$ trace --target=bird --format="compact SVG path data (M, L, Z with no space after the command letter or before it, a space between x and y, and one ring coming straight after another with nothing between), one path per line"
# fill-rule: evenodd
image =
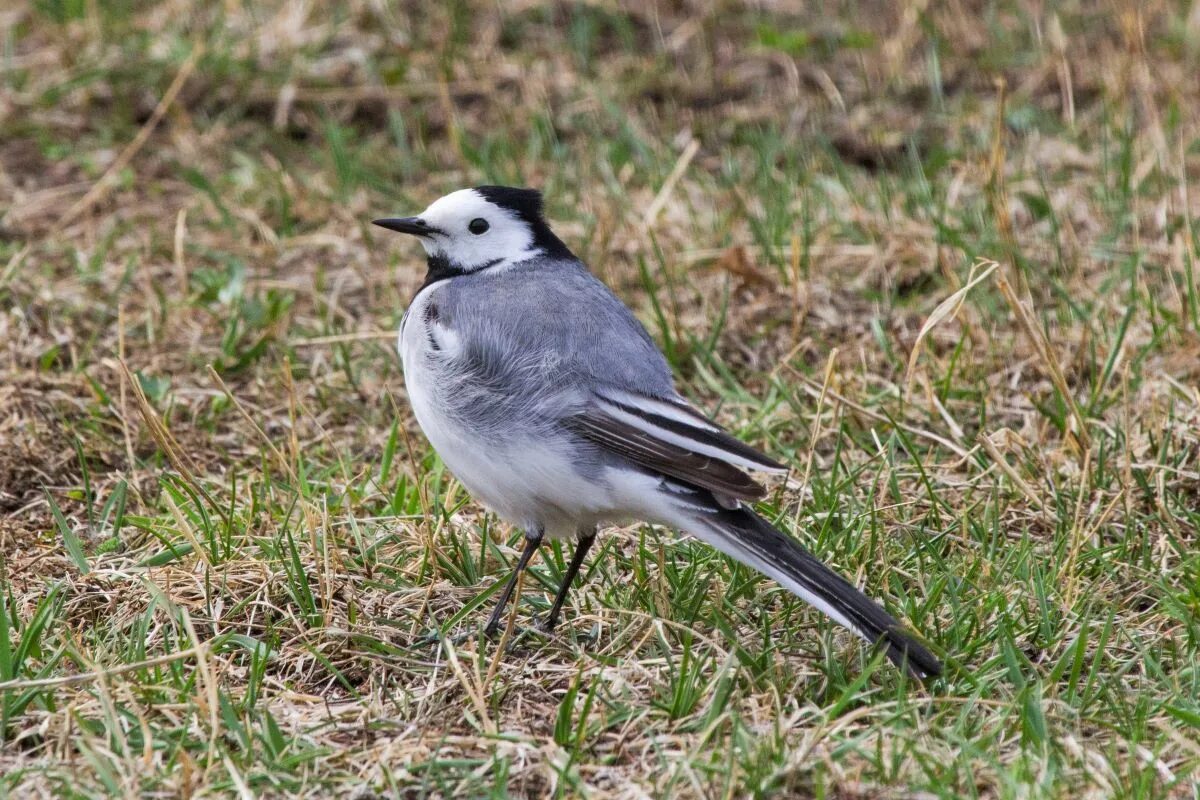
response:
M766 489L750 473L783 474L787 467L738 439L699 410L677 390L666 358L634 313L555 235L545 217L542 193L535 189L485 185L447 193L416 216L375 219L373 225L415 237L426 251L426 274L401 319L397 344L409 403L419 426L443 462L473 498L524 533L523 549L484 629L494 636L520 576L545 539L574 540L573 554L551 608L539 628L554 630L570 589L601 527L638 520L674 528L762 573L871 644L884 647L889 660L918 678L936 677L943 670L938 658L872 599L754 511L752 504L766 496Z

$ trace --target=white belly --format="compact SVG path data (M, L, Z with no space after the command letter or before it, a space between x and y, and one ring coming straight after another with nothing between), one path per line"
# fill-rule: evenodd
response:
M540 526L549 537L569 537L600 522L637 514L621 499L628 496L629 481L651 483L648 479L611 469L598 479L584 478L572 463L569 440L559 437L530 435L507 437L475 433L446 411L447 405L439 396L439 388L451 383L445 376L462 344L455 333L436 323L425 323L427 304L437 296L436 285L418 294L403 321L398 344L410 403L421 429L449 469L475 498L510 523L527 528ZM430 346L431 335L438 344L438 350Z

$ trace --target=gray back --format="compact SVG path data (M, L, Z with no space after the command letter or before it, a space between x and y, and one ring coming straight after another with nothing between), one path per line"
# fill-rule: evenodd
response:
M496 273L483 272L448 280L435 297L439 318L462 339L463 349L457 371L463 379L443 394L443 401L462 414L477 418L489 407L492 419L519 419L523 416L556 417L585 401L596 386L607 386L660 398L676 398L669 365L651 338L627 307L577 260L537 258Z

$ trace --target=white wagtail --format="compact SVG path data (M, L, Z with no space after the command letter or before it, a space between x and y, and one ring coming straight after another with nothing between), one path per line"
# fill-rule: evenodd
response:
M525 548L486 626L494 634L518 578L545 537L575 539L574 554L543 628L551 630L600 524L639 519L678 528L766 575L871 643L884 642L891 660L919 676L939 675L942 667L932 653L906 633L885 610L748 507L766 493L745 471L783 473L785 467L728 434L677 393L666 360L635 316L552 232L543 216L539 191L482 185L445 195L418 216L375 220L376 225L418 237L428 256L426 277L402 319L398 343L410 403L421 428L446 465L476 499L525 532Z

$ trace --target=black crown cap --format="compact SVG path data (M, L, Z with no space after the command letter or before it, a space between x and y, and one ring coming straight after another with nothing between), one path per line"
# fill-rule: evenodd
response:
M550 229L543 216L543 197L541 192L535 189L489 185L475 187L475 191L492 204L513 212L520 219L529 225L534 235L534 245L551 256L575 258L569 249Z

